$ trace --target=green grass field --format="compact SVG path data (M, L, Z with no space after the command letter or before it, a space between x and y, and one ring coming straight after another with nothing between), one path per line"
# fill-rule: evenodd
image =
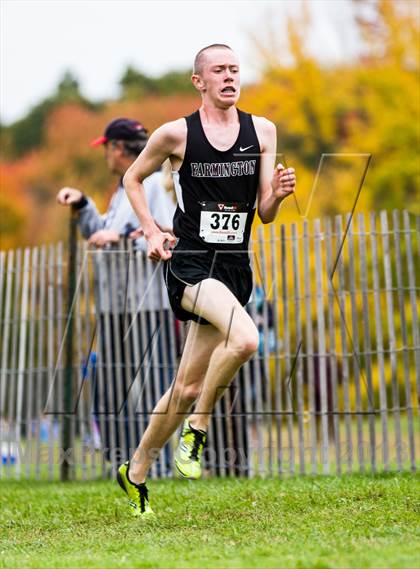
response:
M232 480L214 479L196 482L170 481L152 481L149 485L152 505L159 516L156 521L146 523L129 517L124 496L114 482L69 483L25 482L1 482L0 541L0 567L49 568L225 568L411 568L420 567L420 476L408 474L378 476L308 477L281 479Z

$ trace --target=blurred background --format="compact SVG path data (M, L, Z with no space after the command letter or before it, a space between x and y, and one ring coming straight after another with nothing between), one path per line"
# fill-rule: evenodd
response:
M150 131L166 121L191 113L201 103L189 80L193 56L202 46L216 42L228 43L241 57L243 87L240 108L275 121L278 131L278 150L299 173L298 198L303 210L307 204L322 153L371 153L373 157L358 206L361 210L405 208L418 213L420 108L419 72L419 34L420 4L415 0L303 0L268 2L159 2L33 1L8 0L1 2L1 80L0 229L2 249L53 242L66 237L68 211L55 205L56 190L65 185L82 189L94 197L99 206L105 207L115 186L104 163L101 150L89 148L89 140L102 134L105 125L113 118L126 115L141 120ZM310 217L349 212L366 159L357 158L329 160L310 210ZM295 203L290 203L283 208L282 220L291 221L299 217Z
M154 270L131 244L118 244L113 255L86 255L87 244L76 240L75 217L69 234L69 210L58 206L55 194L63 185L78 188L93 198L101 211L105 211L119 180L111 177L102 149L88 146L113 118L125 116L141 121L149 130L198 109L201 100L190 83L192 60L201 47L214 43L228 43L240 56L243 87L239 108L274 121L278 135L278 160L297 169L297 197L286 201L273 225L253 224L255 290L248 308L260 331L260 348L216 407L209 440L218 453L212 474L251 475L267 472L325 472L358 469L417 469L418 460L418 419L420 395L420 346L418 307L420 129L419 53L420 3L416 0L328 0L188 2L1 0L0 213L0 443L7 474L55 478L60 448L78 451L75 477L107 476L108 448L134 447L145 424L136 404L140 382L149 406L169 386L186 332L163 305L149 310L150 326L143 313L133 331L133 355L127 355L129 343L119 346L128 311L139 305L135 296ZM140 334L154 334L156 321L164 324L150 371L138 353ZM121 369L131 382L135 367L137 382L125 414L108 412L119 399ZM152 475L163 476L171 461L164 453ZM115 294L133 292L122 313ZM222 455L232 447L237 457L224 466ZM60 411L72 408L72 400L78 403L71 419ZM107 448L107 425L116 438ZM68 478L70 464L63 462L62 479ZM345 215L355 209L354 225Z

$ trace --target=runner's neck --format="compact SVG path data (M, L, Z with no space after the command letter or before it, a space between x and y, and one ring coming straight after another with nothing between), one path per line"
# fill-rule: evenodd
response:
M237 108L234 106L232 106L227 109L222 109L206 105L203 104L199 109L201 121L203 125L208 125L206 124L229 126L238 125L239 123L239 118Z

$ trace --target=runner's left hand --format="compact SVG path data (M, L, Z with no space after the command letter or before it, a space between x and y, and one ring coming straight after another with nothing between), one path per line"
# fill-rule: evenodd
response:
M296 179L295 172L294 168L289 168L285 169L283 165L280 162L275 169L272 178L271 185L273 192L275 198L284 198L291 194L295 191L296 183Z

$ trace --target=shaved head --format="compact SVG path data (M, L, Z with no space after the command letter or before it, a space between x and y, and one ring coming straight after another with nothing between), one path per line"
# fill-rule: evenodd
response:
M202 73L204 63L206 59L206 52L213 49L227 49L233 51L228 45L224 44L212 44L205 47L200 50L195 57L194 62L193 69L193 73L198 75Z

